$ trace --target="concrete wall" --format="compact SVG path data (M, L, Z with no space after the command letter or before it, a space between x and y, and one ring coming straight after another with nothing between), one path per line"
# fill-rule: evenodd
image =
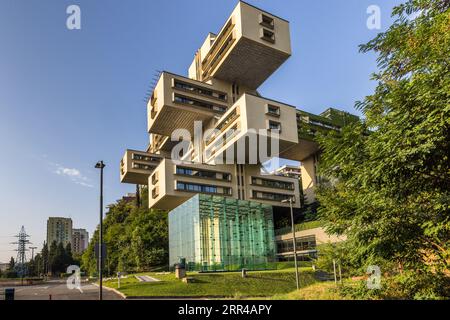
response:
M309 230L296 231L295 234L296 238L304 237L309 236L315 236L317 245L329 243L334 243L346 240L346 236L338 237L334 235L328 235L325 230L324 228L320 227L319 228L307 229ZM291 233L279 236L276 237L276 241L285 240L292 240L292 233Z
M315 189L317 185L316 172L316 156L310 156L310 157L302 161L301 170L302 183L302 187L305 198L305 203L309 204L315 201L316 197L315 196Z

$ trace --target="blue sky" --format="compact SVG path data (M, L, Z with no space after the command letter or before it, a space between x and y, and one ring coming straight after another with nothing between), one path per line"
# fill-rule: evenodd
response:
M105 203L111 203L127 192L134 192L134 186L119 184L119 162L126 148L144 149L147 144L145 94L155 70L165 70L185 75L195 52L208 32L217 32L236 4L235 0L145 1L104 1L82 0L12 1L0 0L0 148L1 152L0 169L0 262L8 261L10 256L15 255L12 236L24 225L33 243L40 248L45 238L47 216L71 216L75 227L86 228L92 234L98 221L98 173L94 167L97 160L105 160ZM318 113L331 106L353 112L354 102L371 93L375 85L368 78L376 69L374 54L358 54L358 45L372 39L379 31L366 28L367 6L374 4L380 6L382 30L391 23L390 12L393 5L401 1L388 0L302 1L249 0L248 2L290 21L293 55L259 90L265 96L291 104L306 111ZM81 7L81 30L67 30L66 25L66 7L75 3Z

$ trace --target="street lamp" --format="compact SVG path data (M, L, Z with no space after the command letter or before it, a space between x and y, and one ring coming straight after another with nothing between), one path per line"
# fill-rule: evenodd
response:
M291 228L293 239L293 247L294 259L295 267L296 281L297 291L299 288L299 276L297 260L296 241L295 231L294 218L293 214L292 197L289 197L289 199L285 199L280 202L285 203L289 203L290 205L291 224Z
M103 232L102 228L103 224L103 170L105 166L106 165L102 162L104 161L99 161L95 166L95 168L100 169L100 217L99 234L98 257L99 280L99 300L102 300L102 285L103 277L102 273L103 259Z

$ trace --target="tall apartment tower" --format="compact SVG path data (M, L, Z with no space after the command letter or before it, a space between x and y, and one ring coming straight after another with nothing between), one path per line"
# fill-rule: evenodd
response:
M122 182L149 186L149 207L170 210L169 221L170 262L175 263L181 256L192 269L213 270L229 270L242 267L263 268L275 258L273 222L277 215L277 209L290 207L289 199L295 209L300 207L299 179L288 175L270 174L263 170L263 163L269 158L283 158L301 162L302 189L307 202L314 202L314 190L317 180L315 172L318 148L314 138L318 131L339 130L347 122L354 121L357 117L331 108L318 116L299 110L294 106L261 96L256 89L291 56L289 21L240 1L218 33L209 33L200 48L196 51L187 77L162 71L147 105L149 144L145 151L127 150L120 164L120 177ZM181 148L179 139L182 134L190 136L191 142Z
M87 249L89 241L89 233L84 229L73 229L72 232L72 250L74 253L81 254Z
M59 244L61 242L65 247L67 244L72 242L72 218L56 217L49 217L47 221L47 244L50 246L54 240Z

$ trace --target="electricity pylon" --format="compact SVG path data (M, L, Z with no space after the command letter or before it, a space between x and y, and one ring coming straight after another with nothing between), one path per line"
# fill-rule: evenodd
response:
M13 242L13 244L17 244L18 246L16 250L17 252L17 256L15 265L15 269L19 277L24 277L27 273L27 268L26 261L27 263L26 255L26 251L28 251L27 246L31 242L26 238L30 237L30 236L26 234L24 226L22 226L20 231L18 235L14 236L18 238L18 242Z

